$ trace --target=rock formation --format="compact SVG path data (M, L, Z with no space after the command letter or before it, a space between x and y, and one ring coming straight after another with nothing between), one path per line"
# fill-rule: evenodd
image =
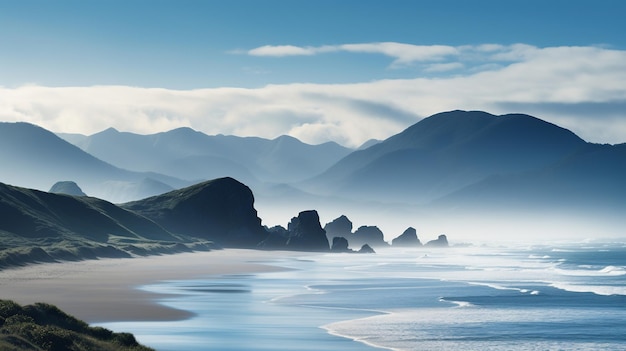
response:
M439 235L438 239L427 242L425 246L430 247L447 247L449 246L446 235L445 235L441 234L443 235Z
M339 237L348 238L352 236L353 223L344 215L342 215L331 222L330 222L325 225L324 228L329 241L332 241L334 237Z
M352 236L349 240L351 247L360 247L365 244L367 244L372 247L384 247L388 246L388 243L384 241L384 235L380 229L376 226L360 226L357 230Z
M355 252L349 248L349 243L347 239L343 237L334 237L332 243L331 252Z
M329 251L330 248L326 233L322 228L319 221L319 214L314 210L300 212L298 216L293 218L289 224L287 229L289 234L286 244L286 249L290 250L309 251Z
M399 236L392 240L392 246L397 247L413 247L422 245L417 235L415 228L409 227Z
M268 233L261 225L261 221L254 206L254 197L251 190L245 185L230 177L226 177L204 182L193 186L121 205L125 208L131 210L152 220L171 232L213 241L225 247L255 248L262 241L267 238Z
M63 194L75 196L87 196L82 190L75 182L71 181L59 181L52 186L49 191L50 193Z
M366 244L361 247L361 249L357 252L360 253L371 254L375 253L374 249L368 245Z

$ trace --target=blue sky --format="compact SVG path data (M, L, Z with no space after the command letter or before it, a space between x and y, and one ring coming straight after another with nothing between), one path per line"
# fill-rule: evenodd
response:
M272 137L287 133L312 143L334 140L353 147L370 138L384 138L433 113L453 109L483 109L493 113L525 112L572 129L587 140L599 142L625 142L626 68L622 63L626 48L625 1L373 1L369 0L303 1L172 1L152 0L62 1L0 1L0 120L26 120L56 131L91 133L113 126L122 130L149 133L185 125L205 132Z

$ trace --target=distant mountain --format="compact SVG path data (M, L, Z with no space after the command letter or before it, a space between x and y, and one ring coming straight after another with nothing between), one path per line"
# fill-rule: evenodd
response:
M304 183L302 188L315 192L340 195L348 198L419 204L425 204L497 175L516 174L547 167L586 147L587 143L568 130L527 115L516 114L496 116L483 112L452 111L434 115L424 119L400 133L380 143L348 155L324 173Z
M484 207L488 209L501 208L518 209L527 208L530 204L536 209L541 209L558 207L581 212L600 211L605 214L622 215L626 207L626 144L610 145L587 144L566 157L546 167L516 174L494 175L442 198L434 203L440 205L470 208Z
M112 128L90 136L60 135L89 153L109 163L125 169L144 172L151 171L189 180L203 180L229 176L248 183L258 182L285 183L299 181L320 173L353 150L331 142L319 145L310 145L288 136L283 136L270 140L254 137L242 137L219 135L210 136L187 128L180 128L166 132L149 135L142 135L118 131Z
M49 191L50 193L63 194L75 196L87 196L82 190L75 182L71 181L61 181L56 183L51 187Z
M91 195L118 202L149 196L189 184L173 177L152 173L145 172L141 173L128 171L111 165L91 155L44 129L28 123L0 123L0 162L3 166L0 170L0 181L6 183L43 190L47 190L58 181L66 179L71 179L81 184L84 190Z

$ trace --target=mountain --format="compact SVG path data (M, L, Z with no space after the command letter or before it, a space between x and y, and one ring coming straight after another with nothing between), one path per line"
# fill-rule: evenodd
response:
M27 262L40 261L67 260L102 257L128 257L132 254L144 254L171 251L190 250L184 244L189 243L193 244L199 240L191 240L184 236L173 234L147 218L119 207L109 202L92 197L57 194L7 185L0 182L0 243L0 266L21 264Z
M235 179L227 177L200 183L193 186L121 205L126 209L152 220L171 232L214 241L228 247L244 247L253 248L267 237L268 233L261 225L261 221L254 206L254 196L249 188Z
M4 165L0 171L0 181L31 188L46 190L58 181L66 179L71 179L81 185L85 191L91 195L117 202L127 201L131 198L142 198L189 184L176 178L155 173L143 172L131 172L111 165L91 155L44 129L28 123L0 123L0 163Z
M149 135L144 135L122 132L110 128L97 134L82 137L71 134L59 134L85 151L109 163L125 169L144 172L156 172L179 178L196 181L228 176L250 183L260 182L285 183L303 180L323 171L352 151L333 142L316 145L310 145L288 136L281 136L272 140L254 137L242 137L219 135L210 136L189 128L179 128L166 132Z
M434 204L461 207L475 207L495 208L504 206L508 208L524 208L532 204L534 208L541 209L559 207L582 212L598 211L621 216L626 208L626 188L623 183L626 178L626 144L610 145L587 144L568 156L544 168L533 170L520 174L494 175L440 199Z
M305 190L330 194L339 194L348 198L419 204L425 204L496 175L513 174L546 167L587 146L586 142L568 130L528 115L514 114L498 116L478 111L453 111L433 115L382 142L363 150L356 151L341 160L322 174L302 184Z
M71 181L59 181L52 186L48 192L53 193L70 195L75 196L87 196L82 190L75 182Z

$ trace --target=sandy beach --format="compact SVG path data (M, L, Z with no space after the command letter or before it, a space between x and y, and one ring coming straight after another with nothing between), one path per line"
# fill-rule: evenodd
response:
M155 301L162 296L136 289L140 286L159 281L231 274L246 274L277 271L284 268L261 263L279 257L295 253L265 251L229 249L225 250L123 259L108 259L31 265L24 267L8 269L0 271L0 299L10 299L22 304L31 304L37 302L44 302L56 305L64 311L90 323L114 321L141 321L178 320L190 317L189 312L176 310L159 304Z

